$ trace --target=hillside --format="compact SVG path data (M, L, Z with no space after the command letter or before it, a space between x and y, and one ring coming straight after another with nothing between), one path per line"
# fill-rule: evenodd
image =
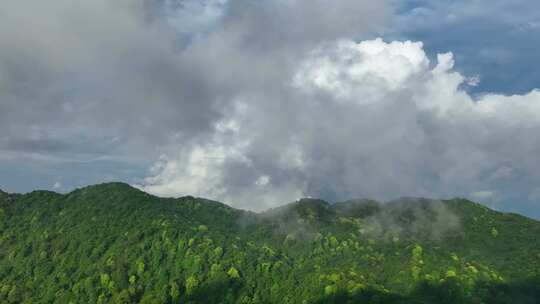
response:
M540 223L519 215L496 212L476 203L460 199L441 201L406 198L383 204L370 200L354 200L333 204L321 200L305 199L260 214L234 209L218 202L192 197L158 198L118 182L82 188L65 195L39 190L24 195L0 193L0 303L538 303L540 290Z

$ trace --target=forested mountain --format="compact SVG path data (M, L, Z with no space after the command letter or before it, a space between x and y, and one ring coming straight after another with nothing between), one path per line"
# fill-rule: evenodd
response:
M491 303L540 303L540 223L522 216L497 212L475 203L460 199L441 201L406 198L383 204L369 200L355 200L333 204L320 200L306 199L259 214L234 209L218 202L192 197L174 199L154 197L120 182L82 188L64 195L46 191L37 191L23 195L0 192L0 303Z

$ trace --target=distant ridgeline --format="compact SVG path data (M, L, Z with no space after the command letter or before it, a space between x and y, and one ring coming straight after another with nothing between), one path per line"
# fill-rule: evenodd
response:
M190 197L174 199L158 198L119 182L83 188L65 195L44 191L37 191L23 195L0 192L0 303L388 303L540 303L540 223L518 215L500 213L469 201L460 199L441 201L422 199L403 199L384 204L368 200L354 200L332 205L320 200L306 199L259 214L234 209L218 202Z

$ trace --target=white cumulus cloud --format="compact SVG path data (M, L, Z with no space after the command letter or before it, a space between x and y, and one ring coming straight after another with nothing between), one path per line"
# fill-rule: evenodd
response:
M224 120L216 124L213 135L192 146L182 146L166 158L141 187L147 190L164 195L195 194L225 201L239 207L258 210L292 201L300 196L322 197L333 200L361 197L389 199L401 196L427 196L438 197L461 196L485 199L493 193L476 189L503 189L515 186L505 178L514 173L522 176L522 187L531 187L540 180L540 166L535 157L540 151L540 140L534 136L540 129L540 92L534 91L524 95L509 96L490 94L474 98L461 87L469 79L454 70L454 61L451 53L437 55L437 62L430 62L420 42L386 42L377 39L357 43L351 40L342 40L332 43L326 42L306 53L279 88L279 92L262 89L243 94L239 92L231 102L240 110L227 111Z

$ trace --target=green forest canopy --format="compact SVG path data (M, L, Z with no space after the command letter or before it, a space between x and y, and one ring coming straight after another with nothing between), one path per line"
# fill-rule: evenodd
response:
M221 203L193 197L158 198L119 182L81 188L65 195L46 191L37 191L23 195L0 192L0 303L537 303L540 298L540 223L519 215L496 212L476 203L461 199L438 201L423 199L403 199L385 204L370 200L355 200L333 204L319 200L305 199L260 214L234 209Z

